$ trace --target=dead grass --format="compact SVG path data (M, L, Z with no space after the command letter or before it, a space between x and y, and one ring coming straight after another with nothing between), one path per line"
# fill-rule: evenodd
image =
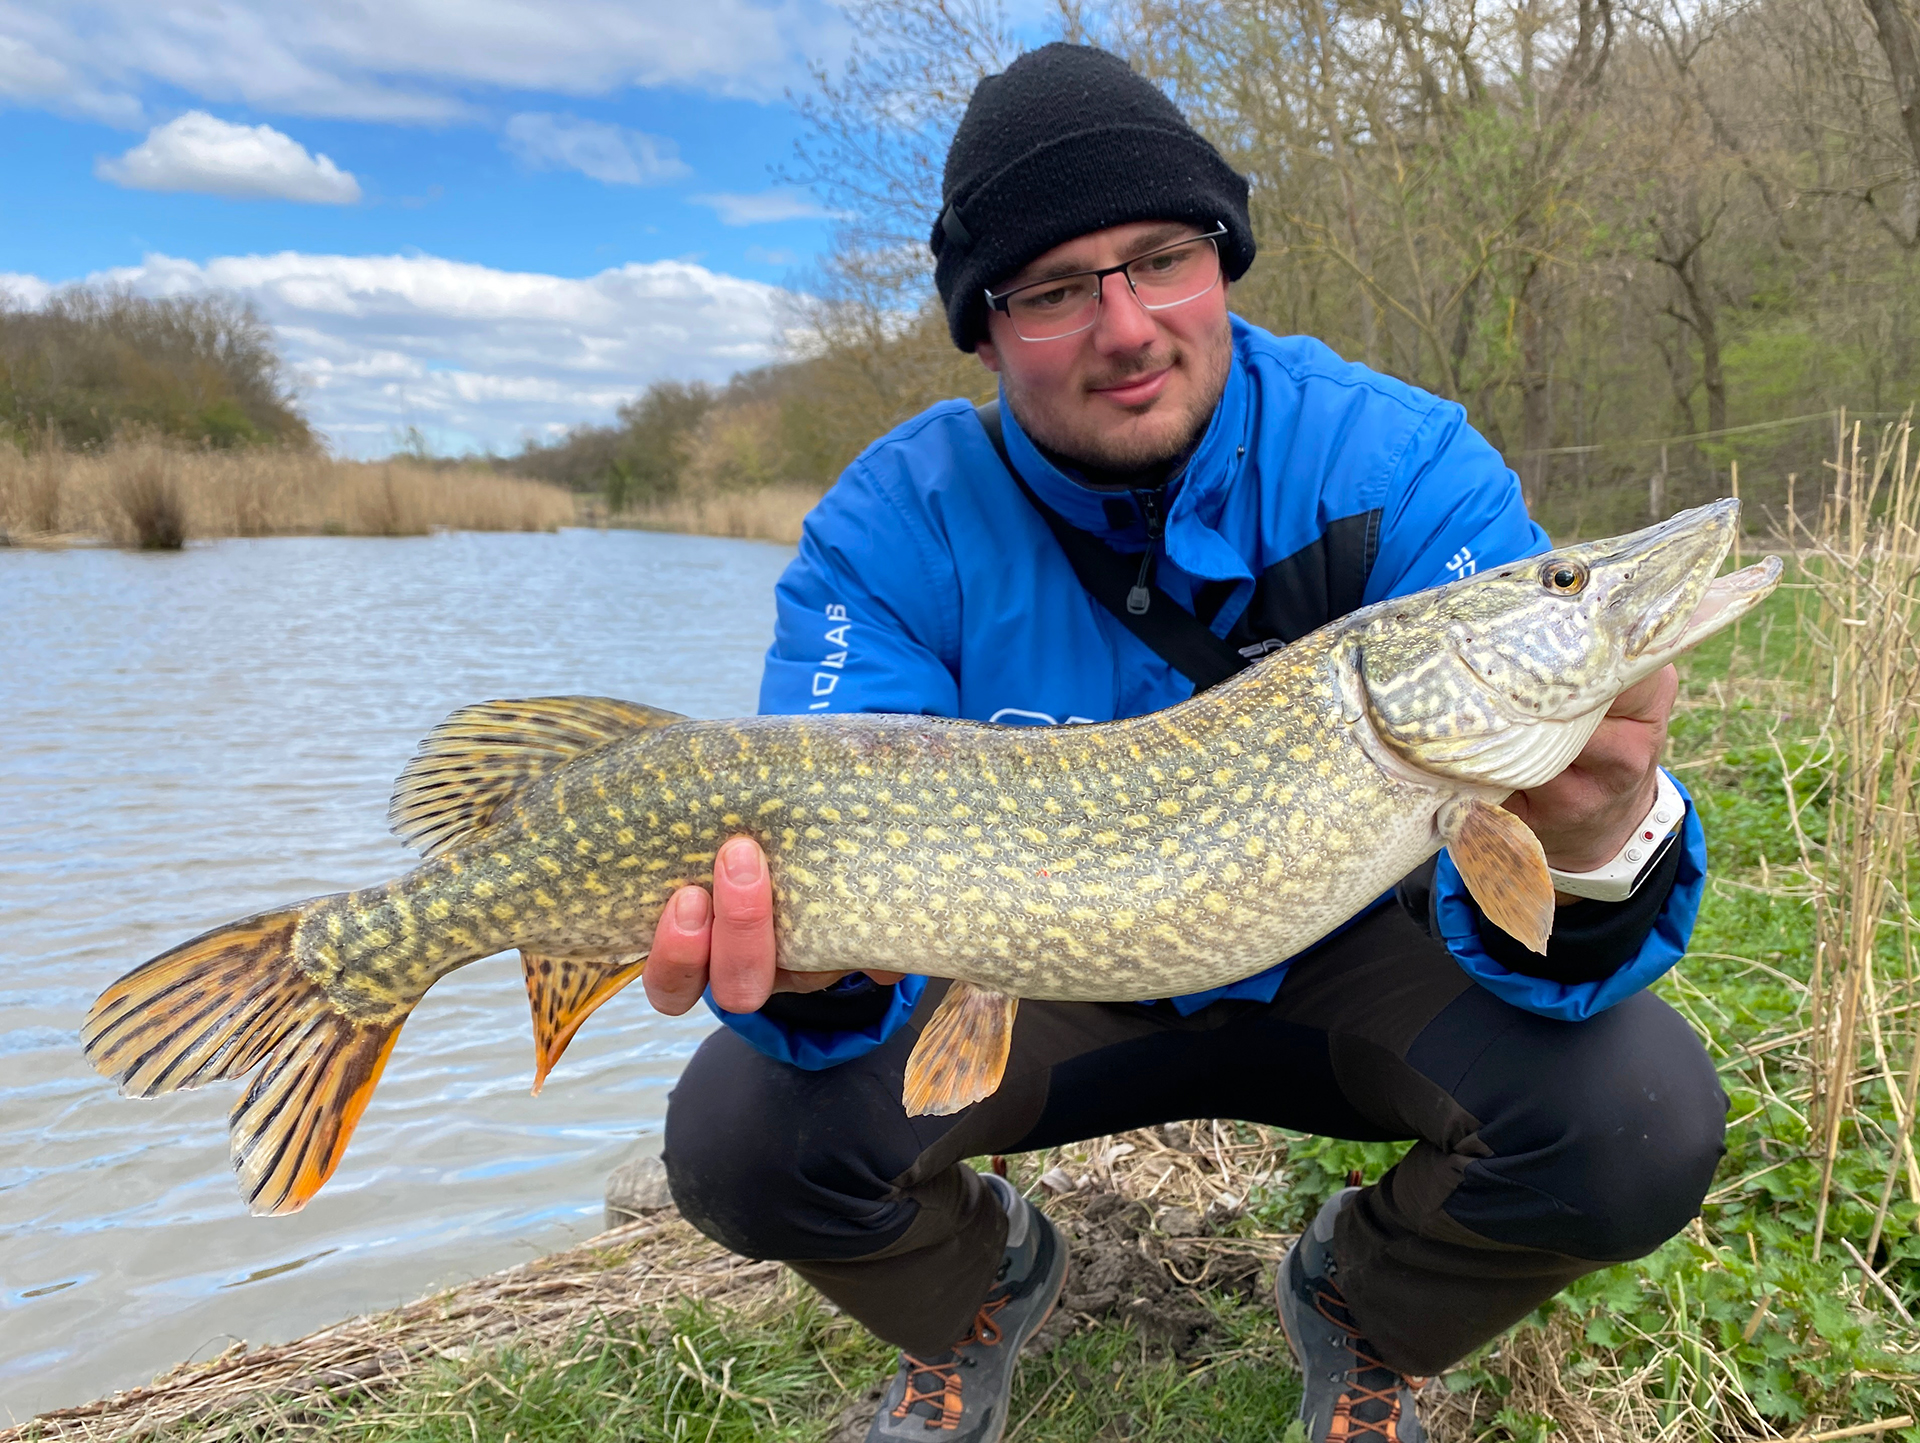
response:
M102 540L116 545L173 548L188 539L295 534L416 535L438 528L495 531L551 530L574 520L574 498L562 488L478 469L437 468L403 461L368 463L339 462L310 452L263 450L205 451L135 440L86 454L46 448L27 456L0 446L0 540L33 546L57 538Z
M685 496L617 516L613 523L642 529L771 541L790 545L798 542L804 518L820 499L820 491L801 485L772 485L757 490L721 491Z

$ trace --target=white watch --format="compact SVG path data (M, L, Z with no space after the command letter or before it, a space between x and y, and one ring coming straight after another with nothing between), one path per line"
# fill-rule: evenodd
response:
M1615 902L1629 899L1671 841L1685 817L1685 803L1669 774L1663 768L1657 772L1657 791L1653 808L1616 855L1596 870L1575 873L1549 868L1550 878L1558 891L1585 898Z

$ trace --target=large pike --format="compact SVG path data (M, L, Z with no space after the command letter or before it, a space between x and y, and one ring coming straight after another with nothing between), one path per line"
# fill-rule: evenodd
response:
M780 964L795 971L899 967L956 980L916 1045L905 1086L911 1112L953 1112L998 1086L1018 998L1129 1000L1200 992L1262 971L1327 935L1445 844L1487 916L1542 951L1554 916L1552 890L1538 840L1499 802L1556 775L1577 755L1618 693L1751 608L1778 582L1777 558L1714 581L1732 539L1738 503L1723 500L1626 537L1574 546L1350 613L1200 696L1162 712L1110 723L1033 730L919 716L851 715L698 721L624 702L582 697L490 702L457 711L428 737L399 780L390 819L429 859L394 882L271 910L191 940L127 974L101 994L83 1030L89 1058L142 1097L256 1073L231 1115L232 1160L255 1212L296 1211L332 1174L409 1012L439 977L505 948L520 948L534 1016L537 1088L585 1017L639 972L660 910L678 886L707 882L717 848L732 834L756 836L771 862Z

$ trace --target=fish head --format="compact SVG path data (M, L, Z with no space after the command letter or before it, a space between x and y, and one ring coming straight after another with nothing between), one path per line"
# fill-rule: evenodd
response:
M1725 498L1626 536L1568 546L1373 607L1349 644L1348 712L1367 718L1369 738L1416 772L1504 792L1533 788L1559 774L1577 756L1618 695L1749 611L1774 589L1782 570L1777 557L1715 579L1735 536L1740 503Z

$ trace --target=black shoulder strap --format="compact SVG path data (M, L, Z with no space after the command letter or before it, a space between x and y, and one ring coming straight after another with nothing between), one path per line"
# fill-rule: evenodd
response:
M1096 537L1078 529L1041 501L1013 464L1005 443L997 400L976 407L976 415L1009 475L1049 526L1084 588L1145 644L1193 682L1196 692L1205 690L1248 666L1250 661L1154 584L1149 586L1149 603L1144 611L1134 612L1127 604L1128 593L1137 586L1137 560L1122 556Z

